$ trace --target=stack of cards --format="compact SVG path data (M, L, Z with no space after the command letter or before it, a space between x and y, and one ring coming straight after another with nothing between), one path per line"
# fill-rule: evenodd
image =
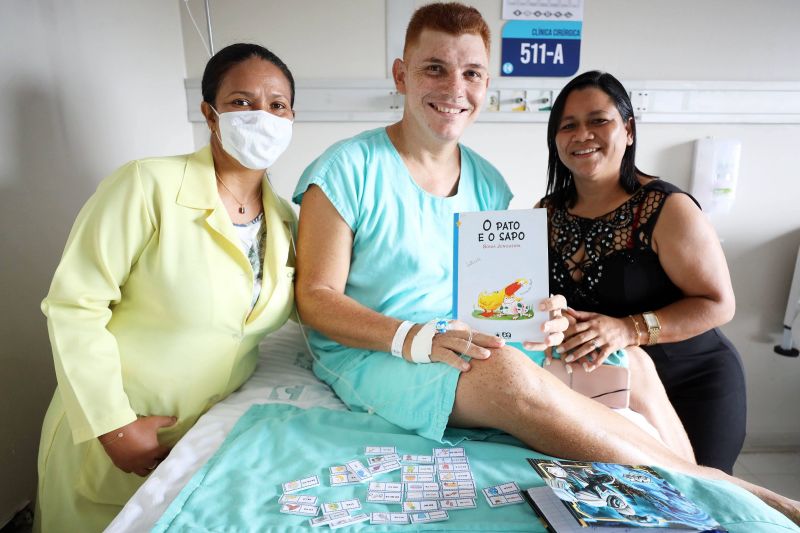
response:
M488 503L491 507L498 507L513 504L521 503L524 501L520 493L520 489L514 481L502 484L485 488L482 491Z

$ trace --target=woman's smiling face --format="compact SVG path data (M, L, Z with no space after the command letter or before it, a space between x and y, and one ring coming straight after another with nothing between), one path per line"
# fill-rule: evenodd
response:
M555 138L558 154L561 161L572 173L575 180L608 180L618 181L622 159L628 146L634 142L629 122L624 123L621 116L612 99L603 91L597 88L591 87L573 91L568 96L565 103L564 110Z

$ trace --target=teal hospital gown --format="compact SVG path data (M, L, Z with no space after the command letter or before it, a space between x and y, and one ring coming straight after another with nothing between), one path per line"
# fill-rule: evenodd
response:
M399 319L422 323L437 317L449 317L452 313L453 228L454 213L506 209L513 196L500 173L487 161L461 144L461 173L456 195L448 197L432 196L416 184L383 127L365 132L331 146L303 172L293 196L293 201L300 205L304 193L312 185L318 186L353 232L353 245L350 269L344 292L348 296L379 313ZM344 346L315 331L308 337L317 358L314 367L316 375L327 382L350 408L374 412L397 425L431 439L441 441L453 406L459 371L445 364L415 365L385 353Z

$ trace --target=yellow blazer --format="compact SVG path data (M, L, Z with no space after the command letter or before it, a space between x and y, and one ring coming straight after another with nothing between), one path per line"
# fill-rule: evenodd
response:
M253 271L217 191L211 150L207 147L191 155L147 159L128 163L103 182L78 215L43 307L53 350L58 386L45 421L40 452L40 492L47 477L41 470L48 467L48 453L59 457L64 435L71 434L70 444L86 443L94 450L80 460L91 464L92 478L117 472L105 472L114 468L94 438L136 420L137 415L177 416L177 424L160 432L160 441L171 446L204 411L239 387L253 373L257 360L257 345L264 336L284 324L293 308L294 256L289 242L297 220L288 202L277 200L265 182L263 198L267 236L261 293L251 313ZM117 503L107 487L96 487L108 503Z

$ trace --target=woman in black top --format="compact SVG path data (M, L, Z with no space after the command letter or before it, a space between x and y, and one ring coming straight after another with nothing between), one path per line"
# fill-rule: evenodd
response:
M744 439L746 418L745 382L741 358L729 340L716 328L733 318L735 302L727 265L717 235L693 198L671 184L643 173L635 165L635 124L631 103L623 86L612 75L595 71L580 75L567 84L554 103L548 126L548 194L539 204L548 209L551 291L565 295L577 322L559 349L566 361L591 359L589 366L599 365L613 350L640 345L650 355L693 446L697 462L731 473Z

